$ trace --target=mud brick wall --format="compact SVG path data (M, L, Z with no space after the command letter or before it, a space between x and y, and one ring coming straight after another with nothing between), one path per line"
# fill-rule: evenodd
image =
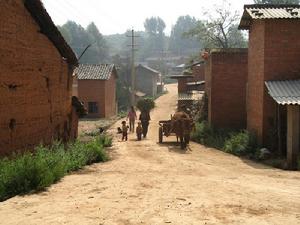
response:
M223 128L231 128L240 129L246 127L246 96L247 68L247 64L248 58L247 49L231 49L229 50L220 50L212 51L207 62L205 71L206 89L208 97L208 119L210 124L216 127Z
M270 80L275 80L300 79L300 65L299 61L300 57L300 20L267 20L265 21L254 21L250 27L249 36L249 67L247 101L247 129L256 134L260 143L268 147L272 146L272 134L276 126L276 111L277 103L268 95L264 82Z
M116 115L116 74L113 74L110 78L110 79L106 81L105 90L105 117L110 117Z
M26 149L31 149L36 145L40 143L48 144L54 139L69 139L70 135L72 115L71 97L72 79L71 75L72 71L56 49L46 36L41 33L39 27L24 6L23 1L17 0L12 0L8 1L1 1L0 13L1 17L0 24L0 131L0 155L7 155L14 151L22 152Z
M109 80L78 80L78 94L80 101L83 101L86 109L88 109L88 102L96 102L98 106L98 113L90 113L85 117L92 118L101 118L110 117L116 114L116 76L112 75Z

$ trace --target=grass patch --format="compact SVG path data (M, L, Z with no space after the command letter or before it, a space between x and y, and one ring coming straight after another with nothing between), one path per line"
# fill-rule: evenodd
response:
M5 158L0 160L0 202L19 194L24 194L34 190L39 191L44 189L54 183L58 181L69 172L78 170L85 166L93 163L107 161L108 157L104 149L105 146L111 146L111 138L105 137L98 137L87 143L82 143L78 141L74 143L69 144L66 150L63 144L59 143L55 143L50 147L40 146L36 148L34 153L28 152L21 155L14 155L11 159Z

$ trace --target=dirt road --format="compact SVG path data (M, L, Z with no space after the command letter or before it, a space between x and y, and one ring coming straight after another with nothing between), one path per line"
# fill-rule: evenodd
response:
M158 119L167 119L175 108L176 98L176 85L168 86L169 93L157 100L158 107L153 111L149 137L141 142L135 141L135 136L131 135L126 143L115 140L113 153L114 159L104 164L98 164L88 167L79 173L67 176L60 182L52 186L48 191L22 197L16 197L0 204L0 224L82 224L103 224L107 225L122 224L126 225L133 224L176 224L180 225L205 224L281 224L285 225L300 224L300 173L283 171L246 161L230 155L192 143L191 150L185 153L173 144L157 144ZM170 137L168 141L174 141L175 137Z

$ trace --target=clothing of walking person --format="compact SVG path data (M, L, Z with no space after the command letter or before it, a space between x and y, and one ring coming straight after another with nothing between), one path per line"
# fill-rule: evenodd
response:
M139 120L141 121L143 132L143 137L146 138L148 131L149 122L151 119L149 114L150 113L146 111L142 111L140 115Z
M131 106L131 108L129 112L128 111L127 119L129 119L129 128L130 132L134 132L135 126L135 121L137 118L136 112L133 106Z

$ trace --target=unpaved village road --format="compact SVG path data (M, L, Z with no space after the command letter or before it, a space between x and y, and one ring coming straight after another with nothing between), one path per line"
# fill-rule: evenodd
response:
M135 141L135 136L131 135L128 142L121 142L115 139L113 150L113 160L103 164L97 164L90 166L78 173L67 176L60 182L52 186L48 191L21 197L15 197L0 204L0 224L37 224L41 225L52 224L102 224L107 225L122 224L126 225L133 224L175 224L179 225L206 224L278 224L283 225L300 224L300 176L299 172L282 171L251 162L211 149L192 143L191 150L185 153L173 144L165 144L161 145L157 144L158 120L167 119L175 108L176 100L176 86L168 85L169 93L157 99L157 108L153 111L149 137L141 142ZM169 137L168 141L174 141L175 137Z

